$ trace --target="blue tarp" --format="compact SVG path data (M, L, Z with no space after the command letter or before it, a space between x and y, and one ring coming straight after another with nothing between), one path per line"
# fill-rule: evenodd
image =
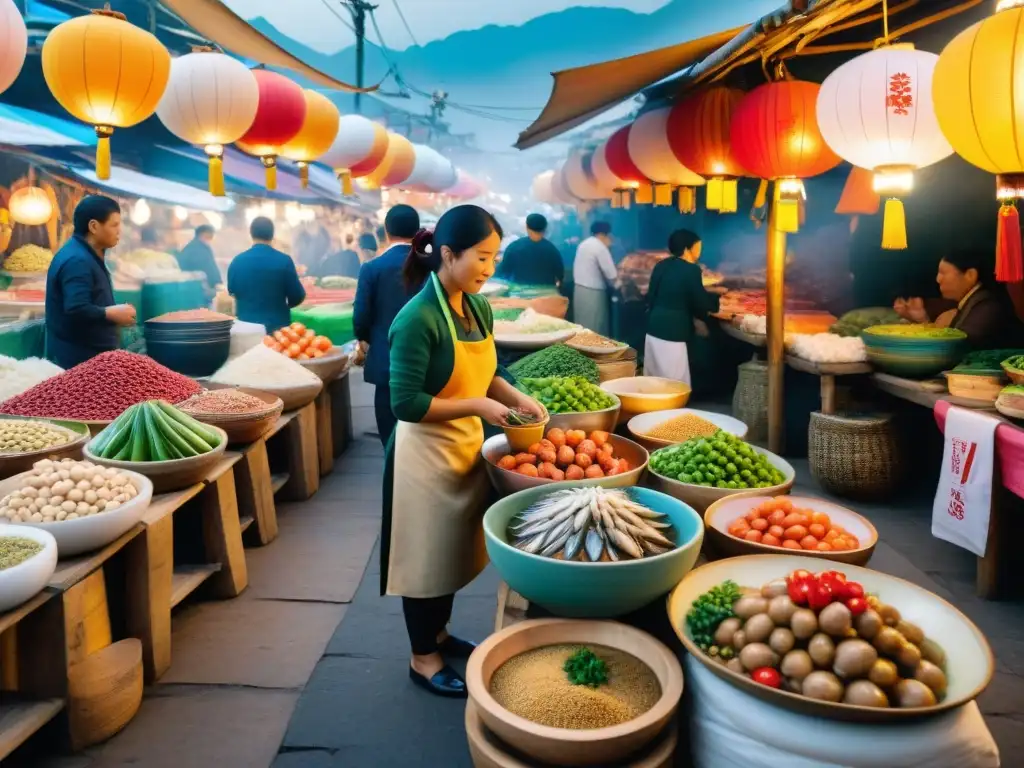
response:
M0 104L0 143L17 146L74 146L87 147L96 145L95 132L91 127L43 113L17 106Z

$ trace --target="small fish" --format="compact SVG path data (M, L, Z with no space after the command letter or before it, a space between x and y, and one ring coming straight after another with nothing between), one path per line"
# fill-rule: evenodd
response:
M573 522L571 518L559 524L551 527L547 532L542 545L546 548L552 542L561 538L566 533L571 534L573 531Z
M577 531L581 531L591 519L591 505L586 505L588 506L581 507L575 515L573 522L574 530Z
M643 550L632 537L617 528L609 531L609 536L616 547L624 553L634 558L641 558L643 555Z
M584 548L587 559L593 562L598 562L600 559L605 546L605 541L596 528L591 528L587 530L584 540Z
M562 550L573 533L571 525L564 527L564 531L553 541L546 546L539 554L545 557L550 557Z
M664 554L672 550L657 545L646 539L641 539L640 544L647 553L654 555Z
M605 548L608 554L610 559L614 562L618 562L620 558L615 548L611 539L609 538L606 542Z
M582 547L586 532L583 530L576 530L567 540L563 554L565 560L574 560L579 553Z
M523 551L532 554L536 554L542 547L545 534L541 534L536 536L532 539L524 543L524 545L519 547Z

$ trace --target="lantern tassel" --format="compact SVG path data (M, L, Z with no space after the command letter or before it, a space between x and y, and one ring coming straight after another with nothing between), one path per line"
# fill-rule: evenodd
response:
M277 188L277 168L273 158L265 159L265 178L267 191L275 191Z
M208 179L208 187L211 195L221 197L225 196L225 181L223 169L223 160L221 156L211 156L209 160Z
M307 162L298 162L301 186L302 189L307 189L309 185L309 168Z
M707 182L706 191L706 208L710 211L720 211L722 207L724 181L719 178L712 178Z
M635 195L635 201L637 204L648 205L654 203L654 192L651 184L647 183L642 183L636 188Z
M670 206L672 202L672 189L671 185L665 184L657 184L654 189L654 206Z
M883 219L882 248L888 250L904 250L908 248L907 239L905 213L903 202L897 198L890 198L885 201Z
M761 179L756 195L753 208L758 209L762 208L766 205L768 185L768 181L765 179Z
M696 200L696 195L695 190L691 187L680 187L678 191L678 208L680 213L685 214L691 214L695 212Z
M776 225L779 231L788 234L795 234L799 232L799 224L800 218L799 201L790 199L780 199L774 203L777 207Z
M722 195L722 202L720 210L721 213L735 213L738 209L738 181L734 179L723 180Z
M1016 206L1011 202L1007 201L1001 206L998 217L997 238L996 279L1000 282L1012 283L1024 280L1024 257L1022 257L1022 246L1019 215Z
M340 176L343 196L349 196L353 195L353 184L351 174L348 170L341 172Z
M111 155L110 138L113 132L112 128L105 126L97 126L95 130L97 138L96 156L95 160L97 178L101 180L109 180L111 173Z

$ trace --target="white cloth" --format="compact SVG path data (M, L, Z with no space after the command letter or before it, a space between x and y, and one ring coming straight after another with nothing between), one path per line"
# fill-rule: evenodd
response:
M687 346L686 342L674 342L647 335L645 341L644 363L643 372L645 376L652 376L676 380L691 385L691 378Z
M617 271L610 250L598 237L592 236L582 241L578 246L573 266L573 281L575 285L596 290L603 290L617 279Z
M929 719L888 724L830 721L801 714L769 704L720 679L692 657L686 656L686 691L691 703L690 737L695 768L999 768L999 751L975 702Z
M986 554L991 506L995 443L995 431L999 421L992 416L959 407L950 407L946 415L943 459L938 486L933 504L932 535L966 549L981 557Z

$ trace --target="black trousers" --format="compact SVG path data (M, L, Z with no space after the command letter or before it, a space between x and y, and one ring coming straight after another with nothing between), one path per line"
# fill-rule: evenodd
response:
M453 606L454 594L430 598L415 598L403 597L403 611L413 655L428 655L438 651L437 638L450 621Z
M390 403L390 387L386 385L379 385L375 387L374 404L375 418L379 436L383 446L386 448L389 440L397 425L397 420L393 414Z

